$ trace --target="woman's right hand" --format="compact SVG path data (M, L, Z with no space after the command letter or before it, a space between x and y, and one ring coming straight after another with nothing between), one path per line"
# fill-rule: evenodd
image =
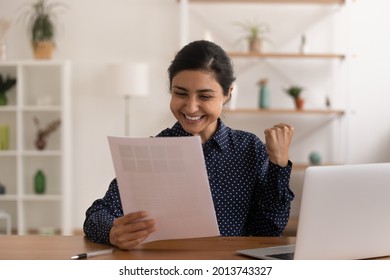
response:
M126 250L130 250L139 244L148 237L150 233L154 232L156 229L156 223L154 219L145 219L148 215L148 213L144 211L139 211L141 212L136 212L127 214L114 220L113 226L110 231L109 236L109 240L111 244L116 246L121 249Z

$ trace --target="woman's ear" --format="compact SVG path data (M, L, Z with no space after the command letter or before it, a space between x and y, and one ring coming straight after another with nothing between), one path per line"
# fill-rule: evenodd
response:
M230 86L229 90L228 95L225 96L225 100L223 104L225 105L227 103L231 100L232 94L234 88L233 84L232 86Z

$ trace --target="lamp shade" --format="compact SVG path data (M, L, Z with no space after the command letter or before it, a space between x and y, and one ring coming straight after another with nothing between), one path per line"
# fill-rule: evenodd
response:
M107 85L109 90L113 93L122 96L144 96L148 95L148 74L149 70L148 64L144 63L118 63L116 64L109 64L107 67Z

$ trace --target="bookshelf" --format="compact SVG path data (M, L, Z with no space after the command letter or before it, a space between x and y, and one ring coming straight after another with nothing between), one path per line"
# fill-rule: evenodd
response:
M0 72L4 75L10 75L17 78L17 85L8 93L9 99L9 104L0 107L0 123L9 127L9 149L0 151L0 181L6 188L6 193L0 196L0 208L11 215L13 232L20 235L49 231L66 235L71 234L71 217L70 213L71 183L72 174L71 169L71 96L70 92L71 66L70 61L2 61L0 65ZM47 146L42 150L38 150L34 144L38 129L33 121L35 117L39 119L40 125L44 127L55 119L59 119L61 123L58 129L47 138ZM46 191L42 194L34 193L34 175L38 170L43 170L46 178Z

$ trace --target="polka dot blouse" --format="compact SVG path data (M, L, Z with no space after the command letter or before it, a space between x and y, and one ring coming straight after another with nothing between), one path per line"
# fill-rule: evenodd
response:
M223 121L219 120L218 129L214 136L202 145L216 214L221 235L226 236L281 236L289 218L291 202L295 196L289 188L289 182L292 166L290 161L286 167L281 167L270 162L265 146L258 137L251 133L232 129L224 125ZM87 210L84 225L84 232L91 241L109 244L109 232L112 226L114 219L123 215L118 186L115 178L111 183L104 197L95 201ZM163 131L156 137L190 136L177 122L173 127Z

